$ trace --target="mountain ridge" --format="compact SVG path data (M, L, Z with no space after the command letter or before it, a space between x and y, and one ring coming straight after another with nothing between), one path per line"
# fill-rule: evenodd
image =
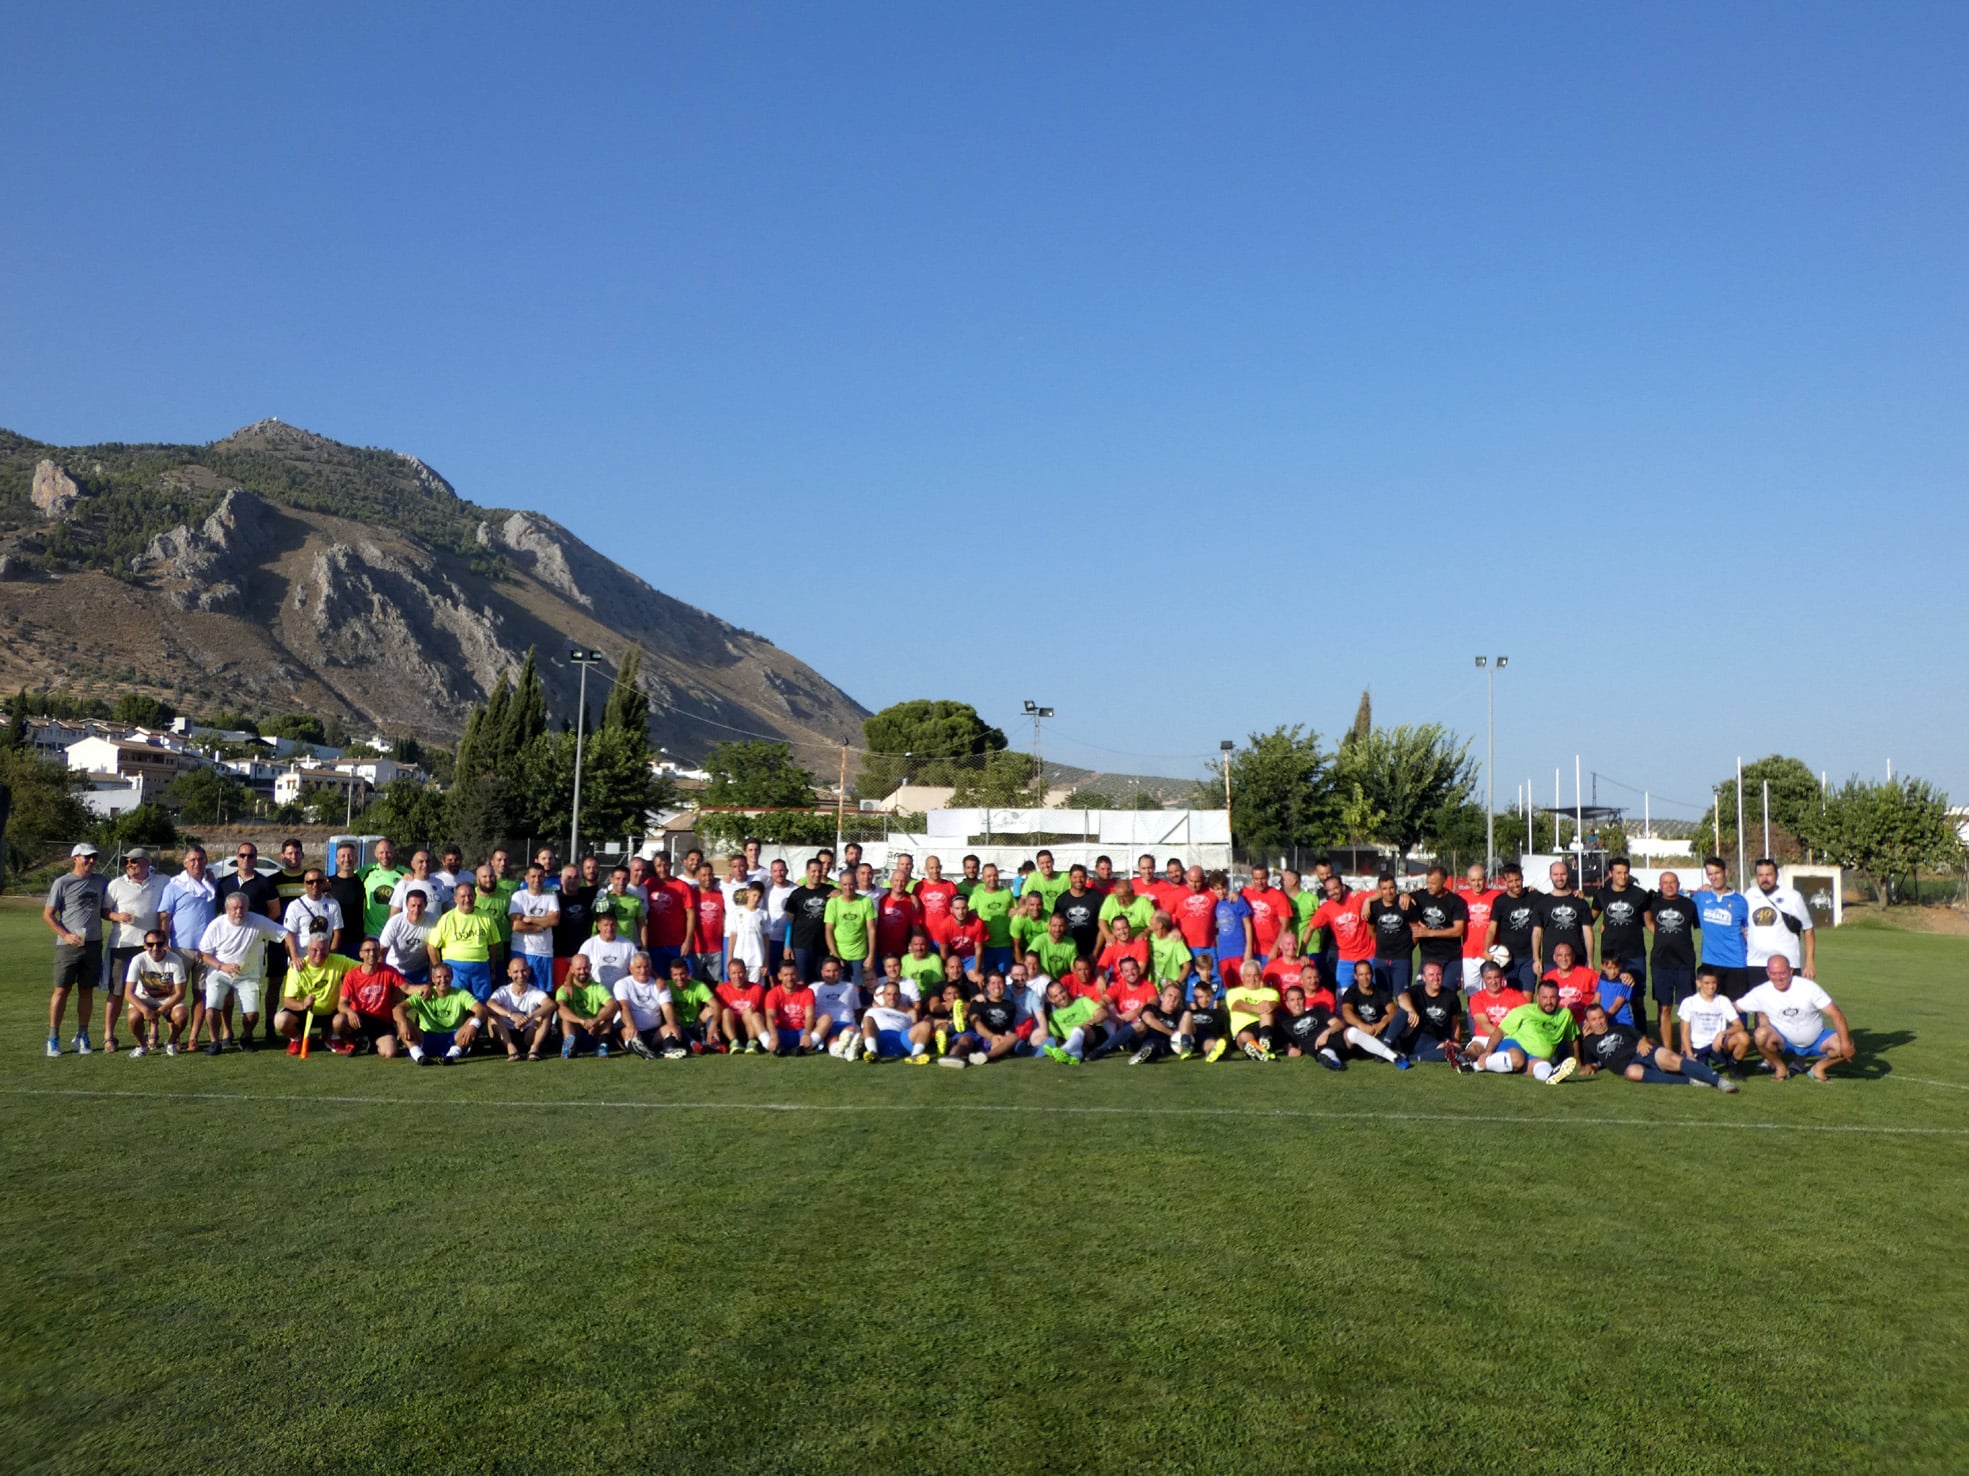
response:
M856 741L866 710L823 676L765 639L663 593L537 510L478 507L421 457L388 449L353 447L271 418L252 423L215 442L56 446L0 429L0 688L151 691L185 709L250 706L301 711L442 742L455 739L472 704L536 648L554 717L572 719L579 673L563 659L569 644L603 649L609 663L590 678L591 715L607 697L600 675L640 648L655 741L687 757L736 732L775 734L797 743Z

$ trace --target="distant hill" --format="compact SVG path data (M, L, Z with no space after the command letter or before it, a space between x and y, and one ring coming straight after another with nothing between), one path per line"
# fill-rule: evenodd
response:
M799 743L858 741L865 709L814 670L766 640L659 592L540 513L477 507L414 455L350 446L268 419L211 444L56 447L0 430L0 691L64 687L86 696L145 690L191 712L217 708L304 712L340 718L352 729L454 741L470 707L536 646L554 714L573 716L577 673L562 661L570 642L604 650L609 664L590 677L589 706L598 716L608 690L596 677L639 647L656 742L690 758L739 730L771 733Z

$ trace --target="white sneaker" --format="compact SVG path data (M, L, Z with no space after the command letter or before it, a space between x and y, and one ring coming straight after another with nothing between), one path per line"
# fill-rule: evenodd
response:
M989 1059L988 1053L984 1051L973 1051L967 1058L969 1066L981 1066L988 1063Z
M72 1043L75 1053L79 1055L87 1055L92 1053L92 1048L87 1035L77 1034L73 1039Z
M847 1047L844 1055L844 1059L852 1062L860 1058L864 1044L864 1036L857 1032L850 1035Z
M164 1053L167 1057L174 1057L179 1054L180 1048L176 1042L169 1042L163 1047Z
M143 1057L147 1052L147 1047L140 1043L132 1048L128 1054L129 1058L133 1060Z
M965 1058L951 1055L947 1055L937 1058L936 1062L939 1066L957 1069L965 1069L968 1063Z

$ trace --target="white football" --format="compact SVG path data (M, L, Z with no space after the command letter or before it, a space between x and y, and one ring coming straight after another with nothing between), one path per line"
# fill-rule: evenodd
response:
M1500 944L1488 948L1485 955L1487 959L1501 967L1508 965L1511 959L1510 951L1504 946Z

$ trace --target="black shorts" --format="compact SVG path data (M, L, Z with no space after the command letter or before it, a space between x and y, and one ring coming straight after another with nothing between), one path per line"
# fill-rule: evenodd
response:
M119 947L110 949L110 968L106 991L115 997L123 995L130 963L136 956L144 951L141 947Z
M1728 998L1734 1003L1759 982L1753 975L1753 971L1746 966L1723 966L1705 965L1718 975L1718 992Z
M54 951L53 986L58 989L78 986L93 990L101 981L103 959L102 942L98 940L75 945L56 943Z
M358 1030L364 1041L372 1047L382 1038L395 1037L397 1033L397 1027L393 1018L389 1017L357 1013L355 1017Z
M1672 1009L1684 998L1695 992L1695 971L1691 968L1656 965L1653 970L1651 991L1654 1003Z

